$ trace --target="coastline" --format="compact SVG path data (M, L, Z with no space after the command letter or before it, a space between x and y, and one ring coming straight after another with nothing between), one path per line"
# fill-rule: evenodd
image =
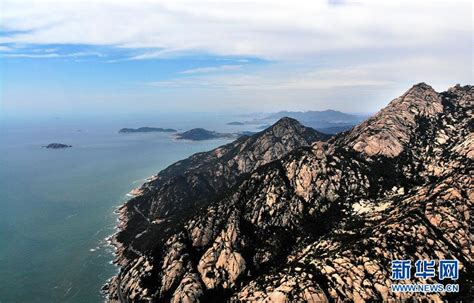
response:
M123 254L125 248L122 243L117 240L117 236L119 232L123 230L127 224L127 214L126 205L129 200L127 200L114 211L117 216L117 222L114 233L106 238L107 245L113 248L113 258L110 262L117 268L117 273L105 281L101 288L101 292L104 296L106 302L120 302L115 300L110 295L117 293L118 288L119 284L119 276L121 273L121 267L126 265L126 261Z
M117 217L114 233L106 238L107 245L113 248L113 258L110 262L117 267L117 273L113 276L106 280L101 288L101 292L104 296L107 302L121 302L124 301L120 299L121 295L119 287L120 281L121 269L127 265L128 261L124 254L126 248L117 238L118 234L125 229L128 223L128 217L127 204L132 199L143 195L144 191L144 185L159 178L157 175L153 175L144 179L145 181L139 186L134 188L125 195L129 198L115 209L114 213Z

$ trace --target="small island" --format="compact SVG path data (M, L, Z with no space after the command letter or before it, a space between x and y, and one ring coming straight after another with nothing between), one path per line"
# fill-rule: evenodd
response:
M43 148L54 149L61 149L68 148L72 147L72 145L68 145L59 143L51 143L45 146L43 146Z
M219 133L214 131L210 131L202 128L196 128L185 132L177 134L173 137L177 138L175 139L184 140L200 141L204 140L217 139L227 138L231 139L232 138L236 138L236 135L228 133Z
M232 121L234 122L230 122L226 124L228 125L241 126L246 124L241 122L236 121Z
M164 128L146 127L142 127L138 128L123 128L119 130L119 133L139 133L158 132L164 132L168 133L173 132L177 132L177 130L168 128Z

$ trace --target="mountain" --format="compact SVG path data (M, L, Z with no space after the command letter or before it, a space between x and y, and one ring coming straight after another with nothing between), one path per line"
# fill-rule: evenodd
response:
M345 113L333 110L325 110L323 111L311 111L301 112L283 111L271 114L264 118L252 121L253 124L267 124L272 123L282 117L290 117L295 119L307 127L311 127L323 133L334 134L351 129L354 126L362 121L365 117Z
M214 139L223 138L233 138L237 137L233 134L227 133L219 133L214 131L210 131L202 128L195 128L184 132L176 134L175 137L176 139L185 140L189 140L198 141Z
M300 121L326 121L334 123L342 122L343 123L360 121L360 117L353 115L334 110L325 110L323 111L310 111L302 112L282 111L272 114L266 117L266 119L278 119L282 117L291 117Z
M127 202L120 210L120 232L112 239L117 247L117 262L122 268L105 288L110 301L157 302L258 302L400 301L406 299L439 301L472 299L473 267L473 251L470 220L474 194L472 182L474 153L473 114L474 86L457 86L439 94L423 82L414 86L375 115L347 132L329 138L288 118L284 118L268 129L250 137L244 137L210 152L197 154L170 166L142 187L143 193ZM390 291L390 260L437 260L441 258L460 260L459 293L394 293ZM430 278L425 281L414 277L408 282L447 283Z
M134 264L136 257L142 254L159 254L164 241L182 227L185 222L215 199L237 184L242 177L259 167L277 159L298 147L309 146L317 140L325 140L329 137L303 126L293 119L287 118L282 118L273 126L252 136L242 136L233 142L208 152L199 153L176 163L163 170L140 188L141 195L130 200L119 209L121 223L119 232L112 240L118 249L118 255L117 262L125 268L129 264ZM111 297L118 296L117 284L122 278L120 274L109 284Z
M119 130L119 133L138 133L157 132L176 132L176 130L174 129L164 128L146 127L141 127L139 128L123 128Z

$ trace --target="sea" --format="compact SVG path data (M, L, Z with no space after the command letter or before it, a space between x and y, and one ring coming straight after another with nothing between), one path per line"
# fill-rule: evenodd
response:
M207 151L231 141L224 139L194 142L176 140L168 133L148 133L118 134L119 128L144 126L172 128L182 131L197 127L223 132L256 131L255 126L230 126L227 122L246 120L242 117L229 114L183 113L177 114L156 114L76 116L24 117L10 117L0 120L0 303L19 302L103 302L104 298L100 291L104 283L119 270L112 262L114 257L112 248L105 239L115 232L118 216L113 212L129 198L126 193L145 182L146 177L154 175L172 163L198 152ZM74 146L66 149L49 149L41 147L53 142L66 144Z

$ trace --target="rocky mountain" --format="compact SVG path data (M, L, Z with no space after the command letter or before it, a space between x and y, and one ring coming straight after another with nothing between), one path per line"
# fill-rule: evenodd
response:
M472 301L474 240L471 231L474 188L472 180L474 152L473 116L474 86L457 86L439 94L423 82L414 86L374 116L351 130L330 139L287 118L281 120L269 129L250 137L244 137L210 152L198 154L170 166L142 186L142 194L128 201L120 210L120 232L112 239L117 247L117 261L122 270L105 288L111 302L264 302L395 301L410 299L440 302L444 299ZM442 259L460 260L459 293L394 293L390 291L390 262L396 259ZM425 281L412 277L410 283L446 283L430 278Z
M206 205L236 184L241 176L254 170L263 165L279 158L297 147L306 146L317 140L324 140L328 137L313 130L302 126L295 119L283 118L272 127L253 136L243 136L231 143L218 148L209 152L198 153L184 160L175 163L162 171L139 189L141 195L127 202L121 209L122 217L126 216L125 220L127 227L117 234L116 240L135 249L151 250L150 245L160 244L154 240L156 235L173 234L175 225L177 229L201 207ZM150 220L155 223L150 225Z

